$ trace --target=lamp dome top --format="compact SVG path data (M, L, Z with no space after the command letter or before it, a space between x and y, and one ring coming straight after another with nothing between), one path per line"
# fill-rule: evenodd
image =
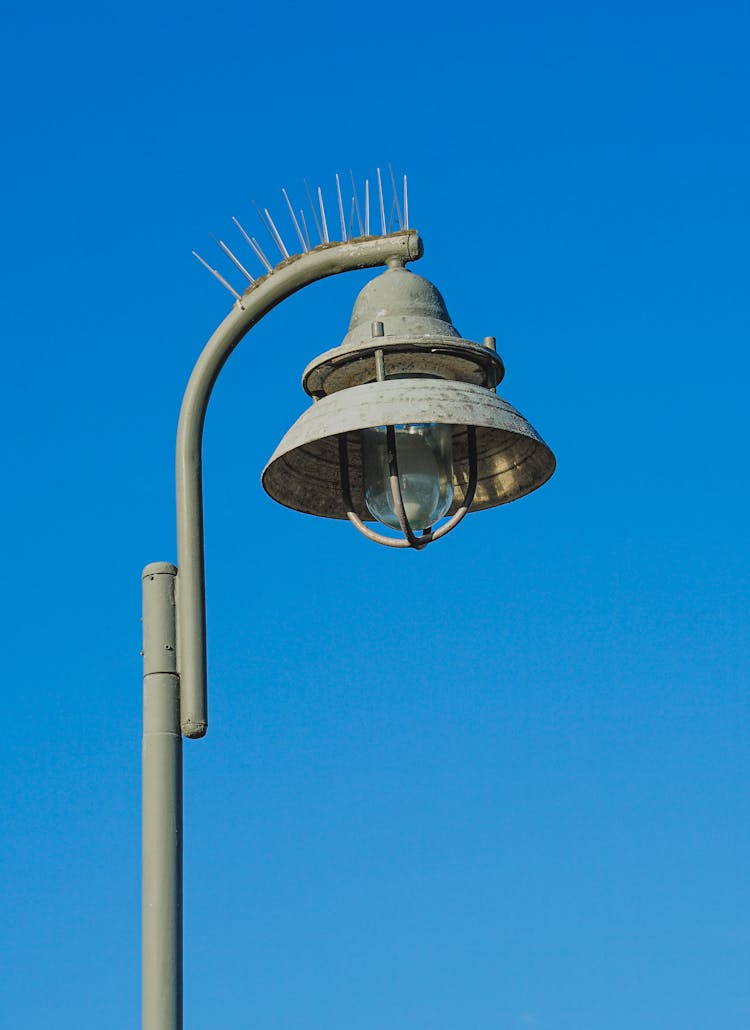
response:
M439 290L428 280L400 266L389 268L366 285L361 291L355 303L347 335L342 343L342 347L357 345L371 339L373 322L382 322L385 336L435 336L460 338L460 334L452 324L445 302Z

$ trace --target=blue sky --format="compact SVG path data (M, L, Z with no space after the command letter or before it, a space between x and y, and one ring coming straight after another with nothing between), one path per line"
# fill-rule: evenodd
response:
M349 528L284 511L262 493L259 471L306 401L298 380L306 363L342 339L363 273L319 284L286 302L245 340L220 378L207 418L205 464L211 729L204 741L185 743L185 1030L210 1026L295 1030L665 1030L743 1030L750 1025L749 744L747 605L748 151L748 15L742 4L487 4L150 7L137 2L117 11L90 6L18 8L2 16L2 325L7 383L0 415L6 447L5 672L0 1016L7 1027L132 1029L140 1011L140 570L147 561L174 559L172 451L180 397L194 359L232 300L190 256L194 248L222 265L209 233L240 243L230 217L253 223L253 198L283 216L282 185L303 201L302 178L331 191L335 172L372 176L377 165L409 173L412 220L426 242L419 270L441 288L456 326L470 339L494 333L508 372L500 392L531 420L558 455L558 472L546 487L515 505L470 517L453 536L421 554L390 553Z

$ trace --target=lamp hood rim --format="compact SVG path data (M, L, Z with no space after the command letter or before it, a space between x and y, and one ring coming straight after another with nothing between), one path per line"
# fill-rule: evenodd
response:
M331 443L342 433L355 434L360 430L388 424L423 423L449 424L455 427L454 437L470 424L478 428L486 458L480 452L480 485L471 510L487 508L512 501L538 488L555 472L555 457L538 432L518 411L491 390L468 383L428 379L397 379L360 385L323 397L308 408L283 437L261 474L262 485L271 498L293 509L334 518L345 518L339 494L339 472ZM460 503L467 472L454 464L454 507ZM359 516L370 521L355 468L352 481ZM316 467L308 482L302 466L305 461Z

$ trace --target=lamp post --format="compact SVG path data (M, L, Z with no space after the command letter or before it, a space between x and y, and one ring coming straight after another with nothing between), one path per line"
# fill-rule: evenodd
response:
M199 739L207 730L206 656L201 434L213 384L232 350L260 319L289 296L317 280L351 270L387 266L360 294L343 345L318 357L305 371L302 383L314 402L284 437L262 474L263 487L274 499L290 507L328 518L348 519L365 537L387 546L420 550L454 528L467 513L511 501L542 485L554 470L554 456L528 422L494 392L505 370L489 336L480 344L462 339L450 321L442 298L433 285L405 268L422 255L422 244L414 230L324 244L284 260L244 292L208 341L189 378L179 417L176 451L177 566L163 562L147 565L143 573L144 731L143 742L143 1030L180 1030L182 1021L182 736ZM373 530L366 524L375 520L401 532L396 536Z

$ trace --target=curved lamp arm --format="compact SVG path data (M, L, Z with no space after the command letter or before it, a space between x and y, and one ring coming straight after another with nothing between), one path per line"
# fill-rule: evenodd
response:
M176 586L177 632L177 663L180 685L180 720L183 735L193 738L202 737L207 729L206 647L202 475L202 443L205 415L212 389L226 360L246 333L266 314L289 296L315 281L347 271L415 260L423 254L421 241L416 231L405 231L388 236L320 246L307 253L288 259L250 287L207 342L192 372L183 398L178 425L176 451L176 487L178 571Z

